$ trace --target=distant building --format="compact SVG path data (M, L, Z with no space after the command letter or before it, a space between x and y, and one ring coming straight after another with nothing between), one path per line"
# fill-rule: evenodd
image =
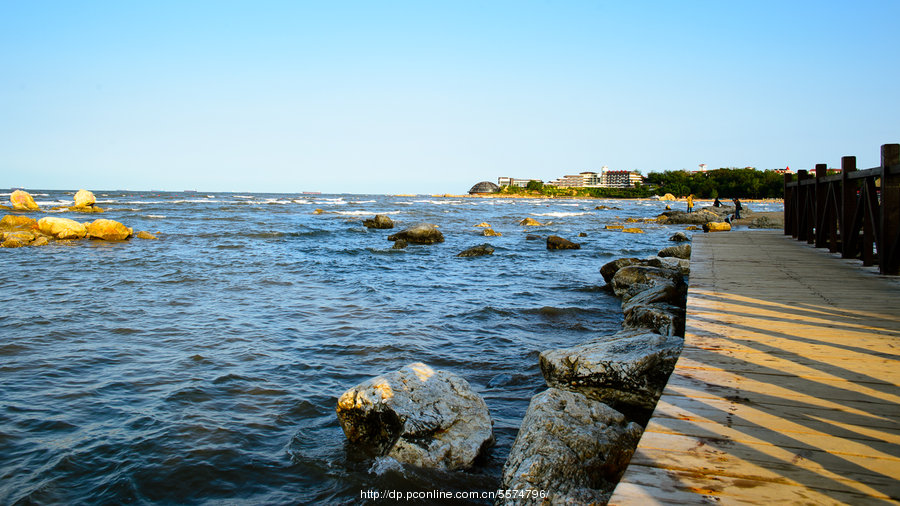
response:
M532 181L536 181L541 183L544 181L537 179L524 179L508 177L499 177L497 184L501 187L505 186L518 187L527 187L528 183Z
M493 183L488 181L483 181L476 184L469 190L468 194L478 194L493 193L499 190L499 187Z
M582 172L576 175L567 175L547 184L558 187L581 188L623 188L632 187L642 183L644 178L639 174L629 171L611 171L604 168L600 173L594 172Z
M608 171L604 173L604 187L615 188L629 188L643 183L643 178L640 174L630 171L622 170L620 171Z
M793 174L793 172L788 165L785 169L774 169L774 172L778 174Z

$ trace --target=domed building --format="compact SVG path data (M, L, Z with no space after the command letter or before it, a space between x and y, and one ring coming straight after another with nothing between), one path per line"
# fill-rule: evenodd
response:
M491 182L487 181L483 181L476 184L469 190L468 194L480 194L493 193L501 189L497 185Z

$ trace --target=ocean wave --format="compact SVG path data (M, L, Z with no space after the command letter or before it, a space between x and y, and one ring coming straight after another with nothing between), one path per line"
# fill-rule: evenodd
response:
M587 212L549 212L547 213L529 213L533 216L554 217L564 217L579 216L591 214Z
M350 216L370 216L374 214L391 215L401 214L401 211L378 212L368 211L362 211L358 210L356 211L333 211L332 213L334 214Z
M147 218L156 219L164 219L167 217L164 215L149 214L144 216Z

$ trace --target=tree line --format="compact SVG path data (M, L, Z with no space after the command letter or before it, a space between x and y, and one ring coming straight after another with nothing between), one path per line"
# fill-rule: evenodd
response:
M674 171L652 172L645 179L645 184L630 188L580 188L558 187L544 184L538 181L530 181L526 188L504 186L498 192L504 194L526 194L556 197L642 198L669 193L677 197L682 197L692 194L698 198L729 198L733 197L753 199L772 198L783 198L783 175L770 170L761 171L751 168L723 168L702 172Z

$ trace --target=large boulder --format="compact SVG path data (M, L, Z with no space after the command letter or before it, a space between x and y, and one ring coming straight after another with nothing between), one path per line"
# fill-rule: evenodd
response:
M369 228L380 229L390 229L394 228L394 223L389 216L378 214L373 218L371 219L366 219L363 223L365 227Z
M667 247L659 251L658 254L659 257L673 257L683 259L689 259L691 254L691 244L679 244L681 245Z
M12 231L15 230L30 230L37 227L37 221L31 217L14 215L5 215L0 221L0 230Z
M575 249L580 249L581 245L577 243L572 242L564 238L555 235L551 235L547 237L546 246L548 250Z
M451 469L469 468L483 449L493 443L492 422L485 402L464 379L445 371L435 370L422 363L413 363L398 370L366 381L348 390L339 398L336 409L338 418L346 437L352 442L371 446L377 453L391 457L400 462L428 468Z
M703 230L705 233L714 232L718 232L729 231L733 228L729 222L711 222L703 224Z
M118 241L125 240L133 235L133 229L127 227L121 223L113 220L103 219L98 219L86 225L86 235L90 238L111 241Z
M456 255L458 257L470 257L490 255L494 253L494 248L489 244L486 243L478 246L471 247L463 251Z
M663 303L653 303L651 304L633 306L625 316L623 328L628 329L648 329L659 334L669 336L684 336L685 328L685 310L681 307Z
M621 258L613 260L605 264L600 268L600 272L607 284L611 283L613 277L619 269L631 265L643 265L643 261L639 259L631 257L632 258Z
M534 219L530 217L527 217L519 222L519 225L524 226L543 226L542 223L541 223Z
M669 239L669 241L678 242L686 242L691 241L691 239L688 235L683 232L679 231L672 235Z
M32 196L27 192L23 190L15 190L10 195L10 201L14 210L22 211L39 210L39 206L35 202Z
M75 208L87 207L92 206L96 203L96 199L92 192L88 191L89 190L79 189L75 194L73 199Z
M650 257L644 261L644 265L655 267L659 267L665 269L678 271L685 277L690 276L690 260L673 257Z
M504 468L500 489L519 491L508 498L499 498L496 503L504 505L541 504L605 504L629 462L642 433L641 426L627 421L624 415L599 401L593 400L580 393L551 388L532 398Z
M614 293L626 302L632 297L656 284L670 283L679 289L685 285L683 276L679 271L642 265L631 265L619 269L613 277L611 283Z
M84 237L87 232L85 225L70 219L55 217L44 217L36 222L41 233L55 237L58 239L76 239Z
M707 209L703 209L698 211L690 213L682 211L666 211L657 217L658 221L662 223L675 224L686 224L701 225L708 222L721 220L721 215Z
M684 340L680 337L660 334L642 329L625 329L611 336L604 336L574 347L545 351L540 354L540 367L548 386L582 393L618 409L628 408L653 409L681 352Z
M402 239L409 243L422 244L432 244L444 241L444 236L438 229L436 225L427 223L420 223L389 236L387 240L396 241Z
M33 233L26 231L16 231L12 232L0 232L0 247L7 248L14 248L26 246L33 242L36 237Z

